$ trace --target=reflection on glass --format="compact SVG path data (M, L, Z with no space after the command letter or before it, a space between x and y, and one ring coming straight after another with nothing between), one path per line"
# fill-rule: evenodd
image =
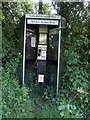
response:
M40 34L39 37L39 44L47 44L47 34Z
M57 61L58 55L58 43L59 37L59 33L57 28L52 28L54 29L50 29L49 32L49 40L48 53L48 60Z
M36 58L36 53L37 55L36 50L36 46L37 32L37 27L36 29L31 27L29 27L28 29L27 27L26 34L26 59L29 60L35 60Z

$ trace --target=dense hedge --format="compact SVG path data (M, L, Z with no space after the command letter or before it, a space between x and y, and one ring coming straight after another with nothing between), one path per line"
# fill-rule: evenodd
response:
M90 78L89 69L89 62L90 62L89 58L90 52L89 48L90 38L89 31L90 33L90 24L89 26L90 19L90 15L88 11L89 11L90 7L89 2L87 5L81 2L82 3L62 3L64 2L60 3L57 6L61 8L60 11L58 9L58 13L65 17L67 21L67 28L65 34L63 35L64 49L64 60L65 64L64 73L62 79L63 80L62 85L61 95L63 95L63 99L65 98L73 103L74 103L82 110L84 115L89 116L89 106L90 106L89 102L90 94L89 96L90 88L90 83L89 76Z

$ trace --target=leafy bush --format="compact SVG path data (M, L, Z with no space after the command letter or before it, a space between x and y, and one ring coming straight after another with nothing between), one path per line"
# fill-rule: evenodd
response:
M3 88L2 86L2 106L3 118L22 118L26 117L25 118L29 117L31 118L33 117L32 110L32 102L28 94L29 90L29 89L24 87L20 88L18 81L15 79L11 80L9 75L7 72L6 74L4 70L3 72L4 74L2 84Z
M45 92L44 94L44 98L47 102L46 107L47 106L43 111L42 109L42 116L43 114L45 118L45 114L43 113L45 110L46 116L46 117L49 116L47 117L54 118L52 117L57 118L83 118L84 116L83 111L74 99L70 98L68 98L69 94L68 96L68 92L66 97L66 90L63 91L62 89L61 92L57 95L59 96L55 96L55 90L53 95L52 92L53 94L52 90L53 91L52 87L47 87L49 88L46 88L44 92ZM48 106L47 105L48 104Z
M35 114L36 118L60 118L60 116L59 112L56 108L48 106L47 104L43 109L36 112Z
M32 106L34 103L29 96L29 91L31 91L27 88L25 87L20 87L17 75L17 69L18 69L21 58L21 53L17 51L19 50L15 48L13 41L8 41L3 35L3 52L2 56L3 60L3 68L2 75L3 73L2 88L2 110L3 118L32 118L33 116L32 110Z
M83 113L81 109L70 101L69 99L69 101L64 99L59 102L61 104L58 106L58 110L61 117L66 118L83 118Z
M89 25L90 17L87 16L89 16L88 11L89 4L88 3L88 7L82 3L68 3L70 2L64 3L63 2L58 4L58 5L61 9L57 11L59 13L66 18L67 22L67 28L65 31L66 34L63 34L63 38L62 40L64 43L64 62L65 64L64 69L61 86L59 102L57 103L61 104L65 103L64 105L65 111L67 108L68 104L71 106L75 105L77 109L78 110L74 110L73 108L72 112L75 112L75 116L77 116L79 115L83 117L89 117L89 114L85 114L87 113L85 112L89 113L89 100L90 96L89 94L90 90L89 71L89 61L90 63L89 56L89 41L90 37L89 32ZM64 112L63 115L64 117Z

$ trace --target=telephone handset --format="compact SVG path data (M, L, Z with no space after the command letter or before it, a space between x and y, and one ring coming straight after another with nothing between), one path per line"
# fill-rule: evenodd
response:
M41 48L39 48L38 51L38 56L42 55L41 54Z
M38 49L37 58L39 60L46 60L46 57L47 45L38 45Z

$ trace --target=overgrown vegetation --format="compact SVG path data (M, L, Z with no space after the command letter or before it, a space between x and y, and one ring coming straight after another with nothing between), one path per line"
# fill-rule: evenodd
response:
M58 3L58 6L62 9L58 10L58 14L60 14L67 19L67 27L62 39L64 43L64 64L65 62L64 70L62 78L62 82L61 89L60 89L58 97L55 97L55 92L54 88L50 87L48 87L43 90L43 94L42 97L38 98L38 93L39 93L41 89L36 82L31 88L24 87L20 87L17 75L17 70L21 61L22 54L19 51L19 34L18 34L20 31L19 27L20 19L24 14L29 13L33 13L33 7L31 3L21 3L5 2L7 3L3 3L2 8L2 42L3 51L2 56L3 68L2 73L3 71L2 90L2 108L3 118L81 118L90 117L90 108L89 110L90 104L90 97L89 93L90 91L89 68L90 70L89 64L90 60L89 59L90 52L89 48L90 38L90 18L89 13L90 5L85 6L84 3ZM36 95L36 91L38 91L37 93Z
M3 49L2 58L3 66L3 70L2 93L2 114L4 118L20 118L33 117L32 112L32 104L33 104L28 94L29 91L28 88L22 87L21 89L19 83L17 76L17 70L19 66L22 55L19 51L18 47L19 48L18 44L19 40L19 35L18 33L20 32L19 25L20 19L24 14L29 12L32 13L32 7L31 3L19 3L7 2L2 4L3 8L2 9L2 29L3 33L2 34L2 45ZM28 106L28 110L27 108Z
M89 24L90 20L89 9L89 3L86 7L86 3L84 6L84 3L80 2L82 3L69 3L63 4L65 3L60 3L59 6L62 6L60 11L58 11L60 14L66 18L68 23L68 27L66 31L66 35L62 37L64 37L64 45L65 49L64 54L65 66L62 85L62 89L61 93L65 92L64 93L64 99L66 95L67 100L69 98L71 99L68 101L71 101L76 104L79 108L80 109L82 110L83 114L86 114L86 111L88 115L86 115L86 118L89 114L89 105L90 107L89 100L90 96L89 95L90 90L89 88L90 84L89 75L89 51L90 53L89 49L90 35L89 36L90 28ZM67 94L65 93L66 91L67 89Z

